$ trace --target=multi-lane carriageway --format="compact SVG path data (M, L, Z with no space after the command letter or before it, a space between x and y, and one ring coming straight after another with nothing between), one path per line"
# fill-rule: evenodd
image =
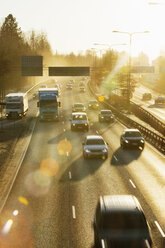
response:
M149 89L145 87L141 85L141 86L136 87L135 91L131 100L135 103L139 105L149 112L157 118L162 122L165 123L165 105L155 105L155 100L158 95L158 93L156 93L152 90L147 90ZM152 96L152 99L148 101L143 101L142 99L142 95L147 92L151 92ZM160 95L164 96L163 94Z
M98 123L98 111L88 111L88 115L90 120L90 129L88 134L101 134L109 145L109 156L107 160L84 160L82 156L82 142L87 133L79 132L71 132L70 125L70 119L73 102L82 102L86 104L88 100L92 98L88 90L84 93L79 94L79 90L75 83L73 90L67 91L64 84L62 84L61 100L62 104L61 111L61 120L58 122L41 122L35 117L37 113L36 100L30 101L30 105L33 106L34 121L30 136L25 137L25 141L22 141L22 151L23 157L19 164L20 168L6 199L1 215L1 230L0 247L25 248L43 248L47 247L72 248L84 248L93 247L93 229L92 225L97 202L100 195L127 194L132 194L137 197L144 211L152 232L154 245L153 247L161 247L165 228L165 213L164 209L165 203L165 157L147 143L143 152L134 150L122 150L120 147L120 136L125 127L120 123L116 121L112 124ZM16 155L14 163L18 163Z

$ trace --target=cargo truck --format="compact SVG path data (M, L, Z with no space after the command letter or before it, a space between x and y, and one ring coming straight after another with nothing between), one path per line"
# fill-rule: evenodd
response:
M5 96L6 108L6 117L9 118L19 118L25 116L28 110L28 98L27 93L10 93Z
M38 94L39 100L37 104L38 108L39 106L39 111L40 121L58 121L59 119L59 108L61 105L61 104L58 100L59 90L56 88L40 88Z

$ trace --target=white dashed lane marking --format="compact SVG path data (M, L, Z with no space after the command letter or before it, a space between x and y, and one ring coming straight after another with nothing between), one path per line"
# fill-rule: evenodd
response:
M157 221L155 221L155 223L158 229L162 236L163 237L165 238L165 234Z
M76 219L76 215L75 206L72 206L72 213L73 219Z
M70 171L69 172L69 179L71 180L72 179L72 175Z
M137 188L136 187L132 180L130 178L129 181L133 187L133 188Z

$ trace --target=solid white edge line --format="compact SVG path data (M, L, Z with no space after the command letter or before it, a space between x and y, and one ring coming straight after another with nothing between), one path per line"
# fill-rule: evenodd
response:
M163 238L165 238L165 234L157 221L155 221L155 223L157 227Z
M133 188L137 188L136 187L132 180L130 178L129 181L133 187Z
M19 162L19 164L17 168L16 172L13 178L13 181L12 181L8 191L5 198L3 203L0 209L0 213L1 213L6 203L8 198L13 186L16 179L18 173L25 157L27 151L30 143L31 141L32 136L36 125L37 119L37 117L36 119L32 129L31 136L30 134L29 139L27 143L26 149L25 149ZM38 114L38 111L37 113L36 117Z
M73 219L77 219L76 218L75 206L72 206L72 213Z
M72 179L72 175L70 171L69 172L69 179L71 180Z
M104 239L101 239L101 247L104 248L105 248L105 243Z
M115 155L114 157L117 162L118 160L116 156Z

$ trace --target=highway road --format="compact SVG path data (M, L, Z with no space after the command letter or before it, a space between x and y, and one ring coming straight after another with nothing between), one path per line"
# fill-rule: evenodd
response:
M160 120L165 123L165 105L155 105L155 99L159 94L151 90L144 86L140 85L140 86L135 88L135 91L132 99L131 100L145 109L156 117ZM147 92L151 92L152 96L152 99L149 101L142 101L142 95L145 93L149 93ZM164 95L162 94L161 94L162 96Z
M165 198L164 194L165 188L165 157L148 144L146 144L143 152L134 150L122 150L120 147L120 136L125 127L117 121L111 124L98 123L98 111L88 111L88 115L90 120L90 128L88 133L84 132L71 132L69 119L71 115L72 105L76 102L82 102L86 104L92 97L88 91L80 94L76 82L72 90L66 90L63 83L61 98L62 105L61 110L61 120L58 122L40 122L36 119L36 124L31 140L20 169L5 205L1 214L1 230L0 247L25 248L43 248L47 247L54 248L86 248L93 247L94 238L92 225L97 202L100 195L127 194L132 194L137 197L145 213L147 219L152 231L154 247L161 247L161 241L163 233L165 229L165 214L164 210L165 202ZM107 160L96 159L84 160L82 156L82 141L87 134L97 134L101 134L109 145L109 156ZM35 100L31 104L36 105Z

